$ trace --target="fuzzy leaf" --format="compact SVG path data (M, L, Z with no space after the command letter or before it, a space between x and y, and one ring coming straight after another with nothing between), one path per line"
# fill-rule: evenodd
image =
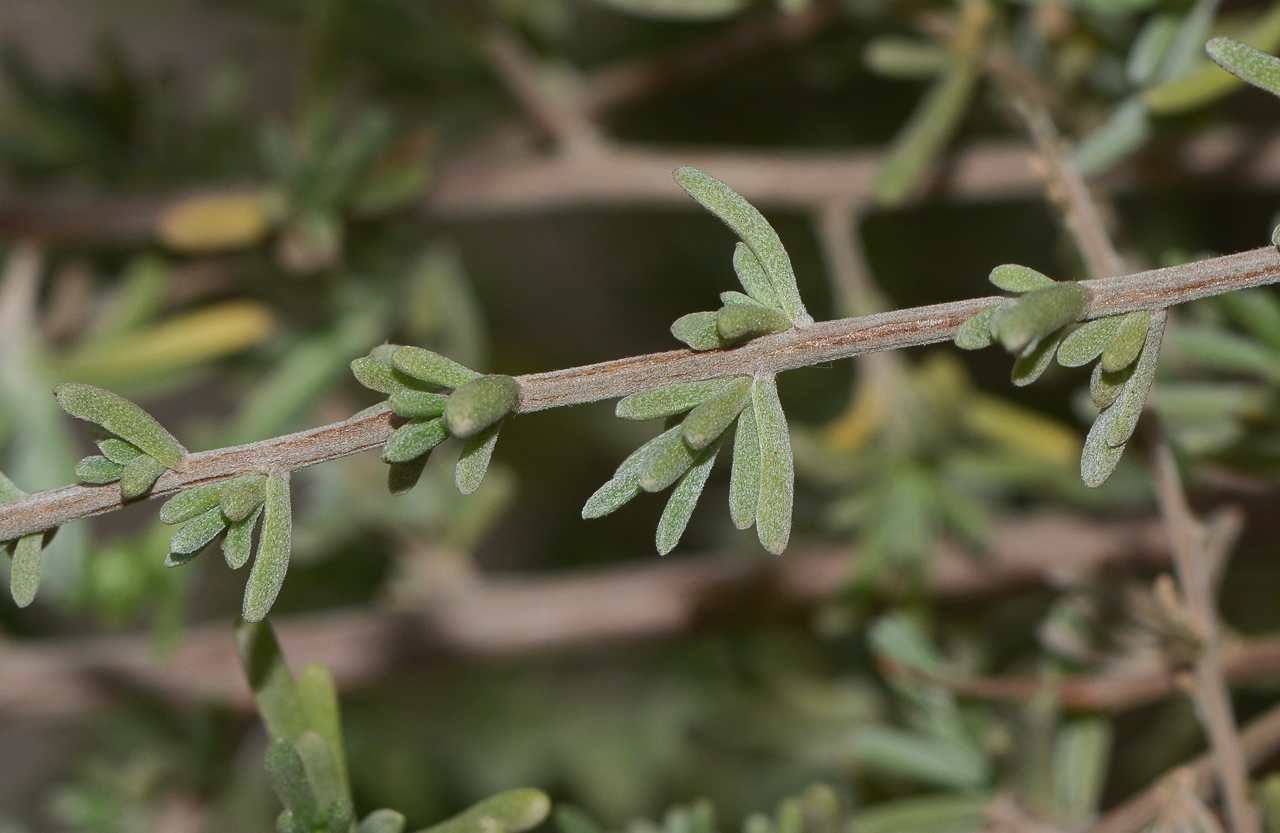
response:
M344 746L342 737L340 707L334 679L326 667L319 663L311 663L304 667L295 680L295 687L306 717L307 725L325 741L332 755L341 787L340 797L350 798Z
M641 464L653 447L669 435L680 434L682 430L680 426L675 426L641 446L624 460L615 471L614 476L589 498L582 511L582 518L587 519L598 518L611 513L642 492L637 479L637 473Z
M269 737L290 739L298 737L307 727L306 715L295 684L272 628L268 623L246 622L237 625L235 636L237 652L257 710L265 726Z
M397 348L391 355L391 363L394 368L416 379L446 388L456 389L473 380L480 378L481 374L471 370L445 357L425 349L411 346L403 346Z
M484 800L450 819L425 829L419 833L521 833L541 823L550 812L550 799L540 791L532 789L513 789Z
M1123 316L1114 337L1107 343L1101 355L1101 366L1105 372L1115 372L1130 365L1138 358L1146 339L1150 322L1150 312L1146 310L1139 310Z
M385 445L381 459L388 463L404 463L424 455L449 436L442 417L424 422L412 422L404 425L394 431Z
M165 566L172 567L187 563L225 529L227 521L216 504L179 528L171 538L168 555L165 561Z
M236 522L246 518L262 505L265 495L266 475L252 474L240 477L228 483L220 498L221 511L231 521Z
M1100 364L1094 366L1090 381L1090 395L1094 405L1100 409L1107 409L1116 399L1133 373L1135 366L1131 365L1115 373L1104 373Z
M455 470L455 482L460 492L465 495L470 495L478 489L487 471L503 420L500 421L469 437L464 446Z
M403 833L406 818L400 813L390 809L379 809L368 814L358 825L357 833Z
M733 267L741 284L751 298L757 302L773 309L782 309L772 283L759 260L745 243L740 242L736 244L733 256Z
M900 204L910 197L917 185L948 143L967 109L978 79L976 69L966 62L953 61L933 84L893 140L878 173L876 184L876 197L881 204L891 206Z
M408 419L430 419L444 415L446 405L450 397L442 394L401 388L390 394L389 404L392 412L401 417Z
M1110 431L1116 415L1111 408L1105 410L1096 418L1087 435L1081 457L1081 474L1083 482L1091 488L1096 488L1109 478L1123 455L1124 446L1112 447L1105 440Z
M953 341L958 348L968 350L975 350L987 347L994 343L990 329L990 323L992 316L999 306L983 310L965 320L958 329Z
M750 528L755 522L759 502L760 470L761 463L759 437L755 421L754 404L743 409L738 419L735 434L729 492L730 515L737 529L744 530Z
M502 375L486 375L471 381L457 388L448 398L444 413L445 424L450 434L462 440L484 431L504 418L518 407L520 396L520 386L513 377Z
M1241 79L1274 95L1280 96L1280 59L1238 41L1219 36L1208 41L1205 48L1211 59L1224 69Z
M708 400L726 386L730 380L722 378L685 383L639 392L625 397L618 402L615 411L619 418L631 420L645 420L669 417L686 412Z
M222 544L222 548L227 565L231 570L237 570L248 562L251 551L253 532L262 513L263 509L260 504L250 515L241 520L231 522L227 527L227 532Z
M1017 264L1004 264L994 268L990 274L989 281L997 287L1006 291L1017 293L1025 293L1055 285L1057 282L1042 273L1028 267Z
M721 443L717 441L703 449L690 469L681 476L666 505L657 526L656 544L659 554L666 555L677 545L685 530L688 522L708 479L718 453Z
M1041 376L1051 363L1059 344L1063 330L1059 330L1040 340L1033 349L1016 360L1012 372L1011 381L1016 386L1026 386L1034 382Z
M1071 333L1060 344L1057 354L1058 363L1064 367L1080 367L1098 358L1119 327L1123 316L1107 316L1086 322Z
M362 386L379 393L390 396L407 387L402 380L409 380L418 382L407 375L399 372L388 363L376 359L372 357L361 357L354 360L350 363L351 371L356 379Z
M75 469L76 476L82 482L93 484L102 484L115 482L119 480L125 467L102 456L90 456L80 460Z
M96 440L96 444L102 452L103 456L112 461L121 465L125 465L144 452L134 445L116 437L107 436Z
M318 733L311 728L300 734L295 742L295 747L303 763L308 782L317 801L324 806L328 806L338 799L345 799L346 788L332 750L328 742Z
M1090 299L1089 291L1078 282L1065 282L1029 292L1000 306L991 318L991 331L996 340L1010 352L1019 357L1031 350L1044 338L1080 318L1084 313Z
M722 305L727 306L735 305L738 306L746 306L761 309L772 309L757 301L748 295L734 291L726 291L720 293L720 298Z
M730 227L755 256L769 280L778 301L778 305L794 323L807 323L812 320L805 309L799 294L791 261L776 232L760 213L743 198L721 181L695 168L683 167L673 172L673 176L686 192Z
M266 757L266 766L272 786L279 799L292 815L308 829L318 826L319 808L315 795L309 782L303 761L296 747L283 737L277 737L269 746Z
M111 392L91 385L76 383L63 383L54 388L54 394L60 406L70 415L94 423L139 448L169 468L177 468L186 451L168 431L137 405Z
M873 73L890 78L912 80L933 78L945 69L950 57L947 50L931 42L914 38L891 36L876 37L868 43L863 54L864 65Z
M791 327L791 320L780 311L757 305L730 305L722 308L716 312L716 321L717 329L724 341L735 343L773 333L783 332Z
M682 316L674 322L670 329L673 336L696 351L704 351L718 349L731 345L722 338L717 327L717 314L713 312L696 312Z
M286 476L274 473L268 476L262 529L255 559L246 587L243 609L244 620L251 622L260 621L269 611L282 585L289 563L291 539L291 513L289 481Z
M25 608L33 602L38 590L40 579L41 561L45 537L45 533L35 533L18 538L14 546L10 568L10 588L12 597L19 608Z
M719 391L692 411L685 419L682 425L685 440L693 450L702 450L723 434L742 411L750 396L752 378L744 376L733 379Z
M773 375L756 376L752 389L754 413L760 444L760 477L759 500L756 516L757 531L760 542L768 552L779 554L785 550L789 539L794 491L794 462L788 429Z
M420 479L429 458L426 453L411 460L400 463L389 463L388 468L387 483L390 494L398 497L411 491Z
M1113 448L1124 445L1133 434L1154 380L1167 313L1163 310L1152 313L1149 331L1132 375L1112 406L1108 409L1108 413L1114 412L1114 417L1106 435L1106 443Z
M658 492L675 483L678 478L693 465L696 454L685 442L682 429L674 432L666 432L648 444L648 452L640 462L637 472L637 482L642 489L648 492Z
M166 465L147 454L137 456L124 466L120 476L120 482L122 497L126 501L135 499L144 495L149 491L156 481L166 470Z
M215 482L185 489L162 505L159 514L160 522L171 525L187 522L217 506L224 491L228 488L228 484L223 482Z

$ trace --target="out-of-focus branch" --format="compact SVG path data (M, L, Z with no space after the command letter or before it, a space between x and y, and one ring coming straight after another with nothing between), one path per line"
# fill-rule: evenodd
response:
M795 553L783 558L747 558L739 554L696 557L543 577L493 578L459 588L420 607L377 613L346 611L279 617L274 622L287 655L296 666L317 660L329 667L344 690L366 685L393 672L434 659L490 660L610 646L673 637L733 622L767 622L794 619L844 586L856 557L843 547ZM183 700L227 696L248 704L227 623L221 621L186 628L171 660L157 662L144 635L106 636L0 643L0 715L73 716L121 691L144 690ZM932 563L928 589L941 603L973 603L1036 586L1077 584L1105 571L1152 568L1168 562L1162 528L1156 519L1101 523L1065 515L1041 515L1007 522L994 533L989 551L979 559L952 545L942 544Z

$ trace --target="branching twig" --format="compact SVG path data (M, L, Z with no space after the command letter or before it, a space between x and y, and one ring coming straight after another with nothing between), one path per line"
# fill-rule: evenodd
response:
M753 341L734 349L703 352L679 350L518 377L522 392L520 413L597 401L682 382L757 372L775 373L884 350L935 343L952 338L960 324L970 316L1003 300L999 297L988 297L817 323ZM393 417L384 409L336 423L257 443L196 453L185 459L183 472L165 472L150 494L161 497L188 486L254 472L297 469L381 446L394 428ZM1085 282L1093 297L1087 313L1093 316L1168 306L1231 291L1280 282L1280 252L1271 246L1242 253L1125 276ZM0 541L121 508L119 486L65 486L0 505Z

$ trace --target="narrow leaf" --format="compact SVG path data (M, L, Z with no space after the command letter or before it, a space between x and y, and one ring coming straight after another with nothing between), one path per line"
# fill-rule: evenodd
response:
M121 465L125 465L144 452L132 444L118 438L109 436L96 440L96 444L106 458Z
M871 72L890 78L910 80L932 78L944 71L950 58L947 50L931 42L913 38L893 36L881 36L870 41L863 53L864 64Z
M716 314L717 331L726 342L735 343L761 336L785 331L791 327L791 320L782 312L762 306L731 305L721 308Z
M267 480L263 526L255 559L246 587L243 609L244 620L252 622L260 621L270 609L280 589L288 567L291 539L291 511L289 482L286 475L272 473Z
M24 608L32 603L37 593L40 580L41 560L45 536L44 533L35 533L19 538L14 546L10 568L10 588L12 597L19 608Z
M675 483L678 478L693 465L697 454L685 442L682 429L674 432L667 432L650 442L648 452L641 461L637 471L637 482L642 489L648 492L660 491Z
M975 350L987 347L994 343L990 329L990 322L993 315L999 306L983 310L965 320L958 329L953 341L958 348L968 350Z
M718 453L721 443L717 441L703 449L690 469L681 476L666 505L657 526L656 544L659 555L665 555L675 548L683 534L694 509L708 479Z
M1092 822L1096 815L1107 775L1111 745L1111 732L1106 720L1096 718L1073 721L1060 730L1053 746L1053 783L1057 817L1072 825L1084 826Z
M390 809L379 809L368 814L359 824L357 829L358 833L403 833L406 818L400 813Z
M728 379L721 378L680 384L635 393L621 399L617 404L615 412L619 418L631 420L645 420L668 417L686 412L706 401L720 391L729 383Z
M442 417L424 422L411 422L400 427L390 437L385 445L381 459L388 463L403 463L425 455L448 436Z
M303 668L296 678L295 687L301 702L308 726L326 742L333 757L342 789L340 793L342 797L350 798L344 745L342 737L340 707L335 683L329 670L319 663L311 663Z
M269 737L291 739L297 737L308 728L305 712L295 684L272 628L268 623L246 622L237 625L235 636L237 652L259 714L266 728Z
M990 776L990 765L985 758L961 746L938 739L925 737L884 726L872 726L855 730L850 740L850 747L855 756L865 764L878 770L914 781L952 789L964 790L984 786Z
M1057 354L1058 363L1064 367L1080 367L1098 358L1119 327L1122 316L1107 316L1086 322L1071 333L1060 344Z
M406 389L398 389L390 394L389 404L393 413L407 419L430 419L444 415L446 404L450 398L446 395L422 391Z
M1231 292L1217 297L1217 301L1235 323L1276 351L1280 351L1280 300L1273 290L1260 288Z
M723 348L731 345L721 337L717 325L717 314L713 312L698 312L685 315L676 320L670 328L672 335L695 351L704 351Z
M168 555L165 561L167 567L179 566L188 562L216 537L226 527L226 520L217 505L184 524L171 538Z
M1180 23L1167 55L1157 72L1157 78L1161 81L1174 81L1186 75L1202 49L1207 47L1206 40L1222 0L1196 0Z
M1096 418L1087 435L1081 457L1081 475L1084 483L1091 488L1098 487L1109 478L1123 455L1124 446L1113 447L1106 442L1106 438L1110 431L1115 418L1115 412L1110 408L1105 410Z
M86 384L74 383L62 383L53 390L60 407L70 415L96 424L136 446L169 468L177 468L186 451L170 433L137 405L109 391Z
M411 379L407 374L402 374L388 364L371 357L361 357L351 361L350 368L355 378L362 386L379 393L390 396L406 387L402 382L400 378Z
M231 521L236 522L246 518L260 507L265 499L266 475L252 474L237 478L229 483L221 494L219 504L224 515Z
M502 375L486 375L471 381L457 388L448 398L444 412L444 420L449 433L458 438L463 439L476 435L503 419L518 407L520 396L520 386L513 377Z
M550 811L550 799L540 791L532 789L516 789L504 792L482 801L450 819L425 829L420 833L521 833L541 823Z
M1089 291L1078 282L1066 282L1029 292L1000 306L991 318L991 333L1013 355L1023 355L1036 346L1040 340L1078 319L1084 314L1090 299Z
M1153 79L1156 70L1165 58L1177 32L1178 20L1175 15L1167 13L1157 13L1148 18L1132 42L1126 61L1126 77L1133 86L1143 86Z
M93 484L102 484L115 482L119 480L125 467L102 456L90 456L80 460L75 469L76 476L82 482Z
M399 496L410 492L420 479L429 458L426 453L408 461L399 463L389 463L388 468L387 483L390 494L394 496Z
M582 518L587 519L597 518L611 513L642 492L637 477L640 465L654 447L670 435L680 434L683 428L675 426L644 444L625 459L616 470L612 478L601 487L589 498L582 511Z
M318 803L322 806L328 806L338 799L346 799L346 789L332 750L328 742L318 733L311 728L300 734L295 742L295 747L303 763L307 781Z
M503 420L500 421L469 437L464 446L455 470L455 482L460 492L465 495L470 495L479 488L487 471Z
M741 530L749 529L755 522L759 500L760 472L761 463L759 438L753 406L744 408L738 419L734 441L729 492L729 501L731 517L736 527Z
M1090 395L1094 405L1100 409L1106 409L1116 400L1131 376L1135 367L1132 365L1114 373L1104 373L1100 364L1094 366L1090 381Z
M1112 406L1108 409L1108 413L1114 412L1114 419L1109 428L1106 438L1107 444L1113 448L1124 445L1133 434L1154 380L1167 314L1163 309L1151 314L1150 327L1143 348L1131 377Z
M1280 95L1280 60L1260 50L1229 38L1219 37L1208 41L1205 48L1211 59L1224 69L1241 79L1274 95Z
M1034 382L1041 376L1051 363L1058 347L1063 329L1040 339L1034 348L1016 360L1012 372L1011 381L1016 386L1026 386Z
M1154 130L1145 98L1140 95L1135 95L1117 106L1105 123L1082 139L1072 153L1072 161L1083 176L1092 176L1105 172L1143 146L1151 136Z
M742 411L750 396L752 378L744 376L733 379L719 391L692 411L685 419L682 425L685 440L693 450L702 450L723 434Z
M1016 293L1025 293L1055 285L1057 282L1042 273L1028 267L1017 264L1004 264L994 268L989 276L989 281L994 285L1003 290Z
M229 486L223 482L215 482L185 489L162 505L158 518L165 524L172 525L186 522L217 506L223 493Z
M248 562L251 551L253 532L263 511L261 504L244 519L231 522L228 526L222 545L225 560L230 569L237 570Z
M953 62L931 87L892 142L888 154L879 171L876 184L876 197L881 204L892 206L900 204L910 196L924 175L943 150L958 126L968 106L978 79L976 70L967 63Z
M673 176L686 192L730 227L755 256L769 279L780 307L796 323L807 323L812 320L805 309L799 294L791 262L776 232L760 213L743 198L721 181L695 168L683 167L673 172Z
M733 266L740 283L752 299L770 308L782 309L772 283L759 260L745 243L741 242L736 244L733 256Z
M306 829L315 828L319 820L319 807L309 782L303 761L294 745L282 737L277 737L269 746L266 758L266 766L272 786L281 802Z
M779 554L785 550L790 534L794 487L794 462L788 429L773 375L756 376L752 389L755 420L759 436L761 461L760 466L760 483L756 525L760 542L770 553Z
M746 306L759 309L771 309L748 295L734 291L726 291L720 293L720 298L722 305L727 306L735 305L740 306Z
M127 501L141 497L149 491L156 481L166 470L166 465L147 454L139 456L123 467L120 477L122 498Z
M416 379L446 388L456 389L482 375L434 352L421 348L409 346L403 346L397 348L391 355L391 362L394 368Z
M1101 355L1101 364L1105 372L1115 372L1128 366L1136 360L1145 342L1150 322L1150 312L1146 310L1139 310L1124 315L1114 336L1107 344Z
M963 833L983 829L994 797L986 793L966 794L936 794L881 802L860 811L847 828L847 833Z

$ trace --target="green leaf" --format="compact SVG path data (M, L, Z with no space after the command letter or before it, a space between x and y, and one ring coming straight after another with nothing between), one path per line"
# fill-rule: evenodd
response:
M739 281L750 297L759 303L774 309L782 309L771 280L760 261L745 243L740 242L735 245L733 257L733 266Z
M743 376L733 379L710 398L695 408L684 420L682 426L685 440L692 449L701 450L721 436L735 420L746 404L750 396L752 377Z
M171 538L168 555L164 564L169 567L179 566L188 562L215 538L226 527L226 520L217 505L184 524Z
M428 460L428 455L424 454L405 462L388 464L387 484L390 495L397 496L405 494L412 490L420 479Z
M789 257L776 232L760 213L743 198L721 181L695 168L683 167L673 172L673 176L687 193L732 229L756 257L769 279L781 309L796 323L808 323L812 321L805 308L799 294L793 269Z
M286 475L271 473L267 479L263 525L254 562L246 587L243 609L244 620L252 622L260 621L269 611L282 585L289 564L291 537L291 511L289 482Z
M877 770L913 781L956 790L969 790L985 786L991 777L990 765L986 758L967 747L934 738L926 737L885 726L871 726L854 730L850 739L850 749L861 762Z
M1081 457L1081 474L1083 482L1091 488L1096 488L1108 479L1123 456L1124 446L1112 447L1106 440L1116 417L1115 411L1109 407L1096 418L1087 435Z
M1089 363L1100 356L1106 346L1118 329L1123 316L1116 315L1091 320L1078 327L1061 342L1057 354L1058 363L1064 367L1079 367Z
M1222 0L1197 0L1182 19L1172 43L1165 58L1157 72L1158 81L1171 81L1184 77L1192 67L1193 62L1198 58L1201 49L1207 49L1206 40Z
M329 670L319 663L311 663L303 668L296 678L295 687L305 715L307 725L325 741L332 755L338 778L342 788L339 794L343 797L350 798L345 749L342 736L340 707L335 683Z
M780 311L757 305L730 305L722 308L716 312L716 323L718 332L725 342L736 343L766 335L785 331L792 326L790 319Z
M345 798L346 789L341 777L334 755L327 741L313 729L308 729L300 734L295 742L295 748L303 763L308 783L318 803L323 806L330 806L336 799Z
M1076 720L1062 727L1055 739L1053 750L1053 783L1057 818L1073 826L1085 827L1095 819L1106 780L1111 746L1111 731L1107 722L1099 718Z
M430 419L443 415L450 397L442 394L406 389L400 389L391 393L389 402L392 412L401 417L408 419Z
M228 488L228 484L223 482L215 482L185 489L162 505L159 514L160 522L170 525L186 522L218 506L223 492Z
M686 412L706 401L720 391L729 383L730 379L716 379L685 383L639 392L625 397L617 403L615 413L620 418L631 420L645 420L669 417Z
M229 524L222 545L225 560L230 569L237 570L248 562L251 551L253 531L264 509L260 505L247 517L238 521L234 521Z
M501 420L517 408L520 398L520 386L513 377L502 375L486 375L471 381L459 387L449 396L444 412L444 420L449 433L461 439L471 437L487 429Z
M14 546L10 568L10 588L12 597L19 608L25 608L33 602L38 590L41 574L41 560L45 537L45 533L35 533L19 538Z
M90 456L80 460L75 469L76 476L82 482L93 484L104 484L119 481L124 470L124 466L110 460L103 456Z
M517 789L504 792L484 800L450 819L425 829L420 833L521 833L541 823L549 813L551 805L550 799L540 791L532 789Z
M1113 448L1124 445L1133 434L1154 380L1167 314L1163 309L1152 314L1146 341L1131 377L1112 406L1108 409L1108 413L1114 412L1114 417L1106 436L1106 443Z
M443 417L423 422L410 422L395 430L385 445L381 459L388 463L403 463L420 457L428 453L448 436Z
M901 204L912 194L927 171L941 153L959 125L972 97L978 78L975 68L966 62L953 61L928 91L892 142L878 173L875 194L881 205L893 206Z
M455 470L455 482L460 492L465 495L470 495L478 489L487 471L503 420L498 422L469 437L464 446Z
M405 817L400 813L390 809L379 809L368 814L359 824L357 829L358 833L402 833L405 825Z
M146 453L137 457L124 466L120 476L122 498L127 501L141 497L149 491L156 481L166 470L165 464Z
M648 492L658 492L671 485L692 466L696 457L696 452L690 448L684 439L682 429L674 432L665 432L648 444L648 452L641 461L637 470L637 482L642 489Z
M261 506L265 499L266 475L250 474L232 480L221 494L219 504L224 515L232 522L243 520L253 513Z
M847 833L966 833L983 828L994 796L984 793L972 794L937 794L882 802L861 810L851 821Z
M108 436L95 441L104 457L123 466L144 452L132 444L118 438Z
M989 276L989 281L997 287L1006 291L1017 293L1026 293L1056 285L1057 282L1042 273L1028 267L1017 264L1003 264L994 268Z
M0 503L4 503L19 499L27 496L27 493L18 487L2 472L0 472Z
M640 465L654 447L670 435L680 434L683 428L675 426L646 443L630 455L620 464L612 478L601 487L589 498L582 511L582 518L587 519L598 518L611 513L642 492L637 477Z
M1146 310L1139 310L1122 316L1116 335L1108 342L1101 355L1101 364L1105 372L1115 372L1128 366L1136 360L1145 342L1150 321L1150 312Z
M717 441L704 448L695 460L693 466L681 476L666 505L657 526L656 546L660 555L666 555L675 548L683 534L694 509L708 479L718 453L721 443Z
M756 377L752 389L755 422L757 427L761 453L759 500L756 516L758 537L763 547L771 553L782 554L789 540L794 492L794 462L788 429L777 391L775 377L771 374Z
M63 383L54 388L54 394L60 406L70 415L96 424L139 448L169 468L177 468L186 451L173 436L148 414L135 404L107 390L80 383Z
M950 57L947 50L931 42L914 38L895 36L883 36L872 39L865 48L863 55L864 64L873 73L890 78L908 80L930 79L945 70Z
M391 396L400 391L413 388L407 382L418 384L418 380L398 371L389 364L371 357L361 357L352 361L350 365L353 375L361 385L376 392Z
M278 737L269 745L266 757L266 766L272 786L280 801L305 828L317 827L320 819L319 807L309 782L303 761L294 745L282 737Z
M1077 282L1065 282L1029 292L1000 306L991 318L991 331L996 340L1010 352L1019 356L1024 355L1036 347L1040 340L1079 319L1087 308L1090 298L1089 290Z
M247 622L238 623L235 636L237 651L258 712L266 727L268 737L290 739L295 738L308 728L307 717L295 684L272 628L269 623Z
M732 346L721 337L717 324L717 314L713 312L697 312L685 315L676 320L670 328L672 335L695 351L706 351Z
M421 348L409 346L403 346L397 348L391 355L391 362L394 368L416 379L446 388L456 389L473 380L480 378L480 374L434 352Z
M1105 172L1143 146L1153 134L1154 130L1145 99L1140 95L1135 95L1118 105L1105 123L1084 137L1072 152L1071 158L1081 175L1088 177Z
M1218 37L1208 41L1205 48L1211 59L1224 69L1246 82L1280 97L1280 60L1256 48L1225 37Z
M1209 325L1184 325L1178 327L1171 336L1171 347L1180 357L1185 356L1201 368L1235 374L1255 375L1270 380L1280 381L1280 366L1275 353L1253 339Z
M1178 30L1178 18L1171 13L1156 13L1147 19L1132 42L1126 61L1126 77L1133 86L1143 86L1153 78L1157 69L1163 61L1171 46Z
M1026 386L1034 382L1041 376L1051 363L1060 341L1063 328L1039 340L1031 350L1018 358L1015 362L1012 372L1011 381L1016 386Z
M331 802L326 810L328 817L326 828L326 833L350 833L355 817L354 808L350 800L344 797L340 797Z
M897 612L885 615L875 620L868 632L868 641L874 651L887 657L898 665L931 676L940 673L944 666L943 658L917 619L903 612Z
M1107 409L1118 397L1131 376L1134 369L1133 364L1115 373L1104 372L1100 364L1095 366L1090 379L1090 395L1094 405L1100 409Z
M744 530L755 524L759 498L761 456L759 437L755 421L754 404L743 409L738 419L735 434L730 480L729 499L731 518L737 529Z
M959 349L975 350L987 347L994 343L990 330L990 322L993 315L999 306L985 309L968 318L960 325L954 338L954 342Z
M757 309L772 309L757 301L748 295L734 291L726 291L720 293L720 299L723 306L745 306Z

